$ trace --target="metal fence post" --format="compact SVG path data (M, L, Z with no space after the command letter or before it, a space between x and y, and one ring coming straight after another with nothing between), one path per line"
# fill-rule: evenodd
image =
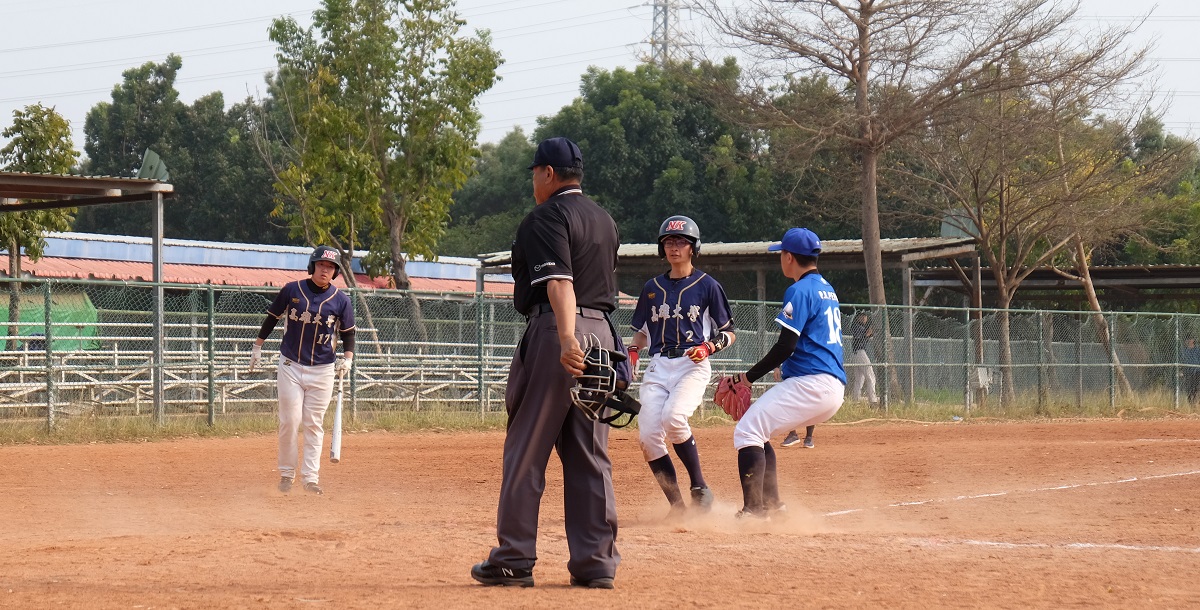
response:
M1109 354L1110 388L1110 409L1115 413L1116 407L1117 386L1116 363L1116 314L1114 312L1109 314L1108 330Z
M1082 408L1083 400L1083 389L1084 385L1083 376L1083 359L1082 355L1083 343L1082 338L1085 321L1077 319L1076 359L1076 406L1077 410Z
M1173 403L1176 410L1180 409L1181 399L1181 383L1183 376L1181 365L1181 327L1179 314L1175 312L1172 316L1174 331L1174 344L1175 348L1174 367L1174 398Z
M44 322L46 385L47 431L53 431L55 424L55 390L53 374L53 336L52 313L52 288L50 282L46 282L43 287L44 299Z
M1038 333L1037 346L1038 368L1037 411L1039 414L1043 412L1045 405L1047 389L1046 384L1045 355L1045 338L1044 319L1047 314L1044 312L1038 312L1037 317L1037 327Z
M215 307L215 292L211 283L207 288L207 318L208 341L207 360L208 378L207 382L208 390L207 395L208 401L208 423L210 427L215 425Z
M483 302L484 300L482 292L476 292L476 318L477 368L477 390L480 407L481 420L486 417L487 403L485 396L486 389L484 375L485 371L484 352L484 333L483 324L484 320L483 309Z
M904 267L903 272L903 298L905 309L905 327L906 331L905 344L907 356L906 378L907 384L907 394L906 398L909 405L915 404L915 384L914 345L914 302L912 290L912 271L911 267Z
M964 391L964 413L969 415L972 405L972 372L975 368L972 356L972 339L973 335L971 311L968 296L967 301L967 305L964 309L963 343Z
M349 375L350 392L349 397L349 407L350 420L357 423L357 374L357 357L351 360L351 365ZM359 293L359 289L348 290L352 303L358 303L360 298ZM373 326L376 332L375 337L378 342L378 327ZM365 306L367 301L363 297L362 302ZM378 349L378 343L376 343L376 349Z

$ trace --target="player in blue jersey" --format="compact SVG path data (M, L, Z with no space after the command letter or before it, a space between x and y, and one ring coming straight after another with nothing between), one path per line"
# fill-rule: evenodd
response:
M327 246L318 246L311 255L307 270L311 278L288 283L279 292L270 306L252 350L250 369L255 370L261 358L261 347L280 319L285 322L278 371L279 423L278 436L278 468L280 475L279 490L287 494L296 476L298 450L298 429L303 428L304 442L300 474L305 491L320 495L319 470L323 436L323 419L332 396L334 375L342 376L349 370L354 354L355 326L352 303L347 295L331 284L339 274L340 252ZM334 352L339 337L345 358L338 360Z
M737 517L767 517L773 511L785 509L778 491L775 453L769 441L772 434L821 423L833 417L843 403L846 378L844 369L839 302L834 288L817 272L817 260L821 251L821 244L816 234L806 228L792 228L786 232L780 244L771 245L767 250L780 252L780 264L784 275L796 281L786 290L781 311L775 319L782 328L778 340L765 356L747 372L722 381L735 386L752 383L780 366L782 380L750 405L735 427L734 437L744 504Z
M731 310L722 287L714 278L693 267L693 259L701 250L700 232L694 221L684 216L672 216L661 224L658 241L660 254L670 265L670 271L649 280L641 292L632 320L632 327L636 332L629 348L635 373L639 352L648 348L650 359L640 389L639 433L643 453L671 506L671 516L681 516L686 509L668 447L670 442L689 475L692 506L705 512L711 507L714 497L702 474L697 447L688 420L702 400L711 375L711 364L708 357L731 345L735 339Z

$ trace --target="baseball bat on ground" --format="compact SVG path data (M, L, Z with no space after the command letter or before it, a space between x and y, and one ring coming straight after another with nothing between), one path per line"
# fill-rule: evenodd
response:
M330 463L340 463L340 458L342 435L343 399L343 389L344 377L339 376L338 387L338 391L332 435L330 454Z

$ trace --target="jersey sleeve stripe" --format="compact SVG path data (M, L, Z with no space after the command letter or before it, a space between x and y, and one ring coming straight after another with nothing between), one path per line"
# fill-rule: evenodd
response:
M573 275L551 275L536 279L530 281L530 285L536 285L543 282L554 279L560 279L573 281Z
M775 321L782 326L795 333L796 335L801 336L801 332L799 330L777 318L776 317Z

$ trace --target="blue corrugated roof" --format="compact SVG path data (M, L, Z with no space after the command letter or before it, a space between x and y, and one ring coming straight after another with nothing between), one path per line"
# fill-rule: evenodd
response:
M163 239L163 263L273 269L306 270L312 249L305 247L231 243L173 239ZM119 261L152 262L152 238L66 232L62 233L47 233L45 256L55 257ZM405 269L410 276L443 279L475 279L479 261L471 258L441 257L437 261L410 260ZM366 255L366 251L356 251L353 265L355 273L363 273L359 258Z

